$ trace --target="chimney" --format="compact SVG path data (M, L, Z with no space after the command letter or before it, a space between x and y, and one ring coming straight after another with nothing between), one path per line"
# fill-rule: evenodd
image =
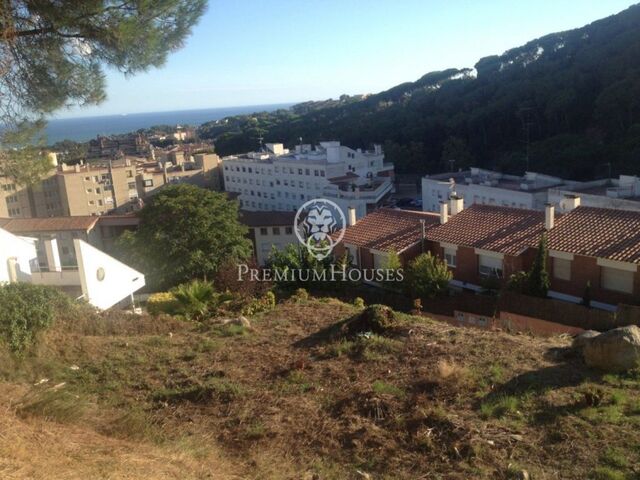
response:
M448 203L446 202L441 202L440 205L440 224L445 224L447 223L449 218L448 211Z
M451 203L450 212L451 216L453 216L459 213L463 210L464 206L464 203L463 198L454 194L450 196L450 205Z
M575 195L567 194L564 198L561 203L562 204L562 208L565 212L569 212L580 206L581 202L580 197Z
M555 208L553 204L547 203L545 206L545 231L549 231L554 228L555 214Z
M348 220L348 226L354 226L356 223L356 209L353 207L349 207L348 210L348 217L347 222Z

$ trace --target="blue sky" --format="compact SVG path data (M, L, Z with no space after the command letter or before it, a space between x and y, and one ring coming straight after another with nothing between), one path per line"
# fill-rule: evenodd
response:
M183 49L171 55L165 66L131 78L125 78L118 72L108 72L108 99L99 106L58 112L58 117L67 117L280 103L335 98L341 94L375 93L407 81L412 81L431 71L454 67L472 67L480 57L498 54L545 34L578 27L625 9L638 1L618 0L317 0L210 0L208 11L195 28Z

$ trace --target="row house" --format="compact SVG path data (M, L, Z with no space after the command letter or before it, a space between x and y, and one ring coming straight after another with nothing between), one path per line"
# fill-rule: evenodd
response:
M504 283L512 274L530 269L536 255L539 241L543 234L547 235L549 252L548 267L550 279L549 297L577 303L582 301L587 290L593 307L609 309L619 303L636 303L640 297L640 212L580 206L580 197L569 195L562 200L561 209L564 213L557 216L554 205L547 205L544 211L499 206L474 204L465 209L462 198L454 195L449 201L440 204L440 214L428 214L432 218L420 218L413 212L385 209L373 213L346 229L342 248L355 252L357 256L353 263L360 268L373 268L380 263L374 259L390 251L400 253L404 264L423 251L430 251L444 260L453 274L452 287L480 292L488 280Z

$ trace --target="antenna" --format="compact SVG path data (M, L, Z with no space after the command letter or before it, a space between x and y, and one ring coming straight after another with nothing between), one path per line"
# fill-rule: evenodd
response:
M259 137L258 138L260 151L261 150L263 149L263 141L264 139L261 133Z
M526 171L529 171L530 167L530 154L531 132L531 127L534 123L531 117L531 113L534 109L534 107L522 107L519 112L521 117L522 124L524 137L524 141L526 150L525 158L526 164Z
M454 170L455 159L451 159L449 160L450 166L450 171L453 172Z

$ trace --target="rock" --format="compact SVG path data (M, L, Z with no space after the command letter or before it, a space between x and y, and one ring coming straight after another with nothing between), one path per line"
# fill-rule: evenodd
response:
M593 330L588 330L581 333L574 338L572 344L572 348L579 351L582 351L587 343L600 334L601 333Z
M236 325L241 326L247 328L251 328L251 324L249 320L245 317L244 316L240 316L240 317L233 319L227 319L223 321L223 325Z
M530 480L530 476L527 470L521 470L515 474L514 478L520 480Z
M637 367L640 363L640 328L634 325L631 326L621 327L600 334L587 341L583 349L583 354L587 365L601 370L618 372L628 370Z

